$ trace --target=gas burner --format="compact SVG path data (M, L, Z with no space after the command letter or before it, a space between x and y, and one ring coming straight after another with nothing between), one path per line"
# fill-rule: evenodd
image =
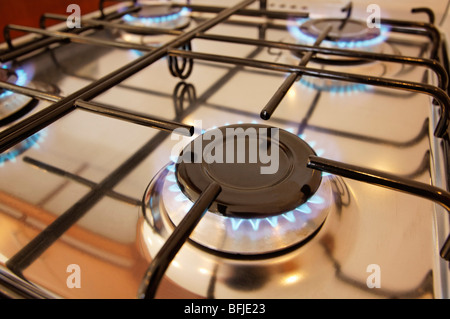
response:
M214 208L207 211L176 256L167 272L167 276L181 287L203 297L227 298L231 296L259 298L289 298L294 294L300 296L312 285L329 280L328 275L334 273L335 259L344 260L351 251L354 241L354 228L358 218L358 210L346 209L346 214L341 214L342 204L350 202L351 193L341 179L327 174L321 176L311 172L301 164L309 154L315 154L314 150L300 137L280 129L278 142L276 134L266 135L264 131L272 127L256 124L244 124L221 127L207 131L192 141L182 152L177 163L171 162L157 174L146 190L143 201L143 216L139 227L142 249L148 253L150 260L155 257L159 250L192 207L193 200L204 186L201 182L221 181L224 192L249 194L247 203L243 194L238 194L239 202L218 197ZM206 163L209 159L206 151L226 149L223 136L227 136L226 128L263 129L256 139L261 146L269 145L272 150L276 144L280 149L280 163L284 160L283 170L262 177L259 170L264 167L263 163ZM203 159L195 156L195 141L208 143L198 149ZM196 169L205 170L198 179L193 174ZM298 206L291 209L284 203L285 199ZM264 193L263 199L254 193L257 188ZM283 191L288 194L281 194L277 186L284 183ZM182 163L187 160L197 159L199 163ZM296 193L296 199L288 199ZM186 189L191 186L199 189ZM243 138L249 143L250 138Z
M181 29L186 28L189 24L190 20L188 15L189 11L187 8L172 7L171 5L165 4L155 4L142 2L142 9L138 13L125 15L123 18L124 22L130 25L138 26L151 27L166 29Z
M0 126L6 125L16 120L31 111L37 104L37 100L21 94L17 94L7 90L0 89ZM0 80L20 86L34 86L29 82L27 73L23 69L12 70L5 67L0 68Z
M189 9L182 7L174 7L169 4L165 4L142 1L140 4L142 8L138 13L125 15L122 19L123 23L133 26L154 28L168 30L181 30L189 26L191 21L189 15ZM121 38L128 42L158 45L168 38L168 36L159 34L150 35L136 31L137 32L120 32Z
M181 162L176 165L176 176L182 192L194 202L210 183L215 182L222 186L222 191L210 209L223 215L248 218L273 216L287 212L299 206L308 200L316 191L321 181L321 175L315 171L306 168L308 157L315 154L309 145L295 135L283 130L263 125L243 124L225 126L209 131L195 139L180 155Z
M279 251L305 243L320 229L329 212L332 201L331 189L328 182L323 183L321 174L306 167L308 156L316 154L307 143L292 133L264 125L246 124L238 124L210 130L193 140L182 152L179 158L179 163L172 163L162 170L150 185L146 193L145 202L149 208L148 219L154 225L154 219L165 215L171 226L177 225L187 213L204 188L212 182L220 183L222 191L201 221L190 238L204 248L218 252L236 255L263 255ZM256 160L257 154L250 151L250 145L260 148L259 155L269 150L277 166L275 171L263 175L268 161ZM245 145L245 161L241 163L236 162L239 157L240 145ZM227 158L230 151L235 153ZM250 160L253 153L255 161ZM225 159L219 162L221 155ZM217 161L212 161L212 155Z
M375 40L381 36L380 28L369 28L365 22L351 19L346 20L329 18L330 19L312 19L307 21L300 26L300 31L307 36L313 38L317 38L330 24L332 28L327 36L327 40L332 41L344 47L349 47L368 46L375 42Z

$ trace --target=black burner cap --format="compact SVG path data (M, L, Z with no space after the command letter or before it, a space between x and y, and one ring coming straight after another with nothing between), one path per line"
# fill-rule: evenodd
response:
M200 194L213 182L219 183L222 187L222 191L211 206L210 211L217 212L224 215L245 218L266 217L280 214L293 210L308 200L317 190L321 182L321 173L317 171L307 168L308 157L316 154L309 145L297 136L284 130L264 125L248 124L239 124L222 127L209 131L193 140L181 153L176 168L176 175L179 186L185 195L192 201L196 201Z

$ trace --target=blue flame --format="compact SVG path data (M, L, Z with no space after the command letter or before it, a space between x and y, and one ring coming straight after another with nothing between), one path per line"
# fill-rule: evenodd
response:
M302 213L306 214L310 214L311 212L311 208L307 205L303 205L299 206L297 209L296 207L296 211L302 212Z
M26 139L20 143L13 149L4 153L0 154L0 167L3 167L6 162L10 162L15 163L17 157L29 149L34 148L39 149L39 143L42 143L46 135L47 135L45 131L41 131L37 133Z
M145 26L153 26L164 23L178 20L181 17L189 15L190 11L188 8L182 8L180 11L172 14L152 17L137 17L130 14L124 15L123 20L131 24L137 24Z
M168 188L170 192L181 192L181 190L177 184L176 183L172 185Z
M294 128L287 128L286 131L291 132L289 133L294 133Z
M361 48L374 46L385 42L388 37L388 34L390 30L389 26L381 25L380 28L380 35L371 39L364 40L346 41L338 41L324 40L322 45L330 45L345 49ZM309 19L298 19L288 25L288 30L291 35L297 40L301 43L304 43L312 46L317 39L302 32L299 27L301 25Z
M305 76L300 79L299 83L300 83L310 89L315 90L319 90L329 92L333 95L337 94L342 95L349 95L356 92L366 92L371 90L372 88L371 86L359 83L344 83L344 84L332 81L330 85L325 82L321 83L314 83L314 80L308 80L309 76Z
M296 220L295 215L294 217L294 212L292 211L290 211L281 215L283 217L287 220L291 222L295 222Z
M297 214L312 214L312 209L308 206L312 204L321 205L326 201L317 194L313 196L305 203L293 210L282 214L278 216L274 216L262 218L246 218L226 217L226 220L230 223L232 231L236 231L241 227L251 227L249 228L257 232L263 224L269 225L275 229L278 225L280 217L291 223L295 223L298 217ZM185 208L186 212L191 208L193 204L185 194L181 190L177 183L173 172L175 169L175 164L171 164L166 167L168 173L165 179L173 184L167 187L170 192L176 193L175 200L181 203L190 204Z
M241 219L234 218L230 219L231 221L232 229L235 231L237 231L242 223L243 223L244 219Z
M318 195L317 194L313 196L308 200L311 203L318 204L322 204L324 203L324 199Z
M271 225L271 226L275 228L276 227L278 226L278 216L274 216L272 217L268 217L264 219Z
M248 220L251 225L253 229L253 230L257 231L259 228L259 224L260 226L261 219L250 219Z
M169 181L175 183L173 182L177 182L176 181L175 175L171 174L167 175L166 179Z

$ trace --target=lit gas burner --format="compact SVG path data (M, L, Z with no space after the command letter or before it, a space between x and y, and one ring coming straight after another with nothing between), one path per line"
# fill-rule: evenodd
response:
M354 20L350 19L344 22L344 20L331 18L329 19L301 19L293 21L289 24L288 29L292 37L294 42L306 45L313 45L320 34L330 26L332 27L326 38L320 45L320 47L328 48L345 49L355 51L363 51L375 53L392 54L401 54L396 47L386 42L389 35L389 28L382 25L379 27L369 28L365 21ZM366 59L355 57L350 57L327 55L318 53L313 56L307 66L314 68L323 68L327 70L359 74L369 74L380 77L391 77L400 72L402 67L398 64L394 64L379 62L372 62ZM304 85L313 89L318 89L335 93L348 93L366 91L371 88L361 84L356 84L326 79L321 79L305 76L299 81ZM299 61L304 55L297 51L292 51L292 54L287 58L289 63L294 63Z
M316 153L309 144L300 137L287 131L259 124L235 124L208 130L194 140L183 149L176 163L170 163L160 171L150 184L144 196L144 219L140 227L142 247L153 257L188 212L203 189L213 181L221 183L222 191L209 210L203 217L171 265L166 274L181 286L205 297L227 297L234 295L245 296L248 292L255 298L267 296L288 297L290 293L284 294L287 286L299 290L324 272L318 269L333 267L333 261L323 252L328 250L327 245L332 245L333 254L347 254L353 233L350 229L357 218L353 213L340 217L341 192L337 190L335 177L319 174L306 167L307 157ZM239 145L245 145L246 154L239 163ZM277 168L271 172L262 170L271 166ZM299 272L293 270L292 265L298 265ZM270 160L260 154L273 156ZM252 153L252 147L260 150Z
M37 105L37 100L27 96L19 94L16 94L11 91L0 89L0 126L6 125L16 120L32 110ZM9 69L4 65L0 70L0 80L6 82L18 85L19 86L31 85L27 74L24 70L20 69L13 70Z
M139 5L143 8L138 13L125 15L122 19L124 23L133 26L153 28L168 30L180 30L188 27L191 21L189 15L190 11L186 8L182 7L174 7L169 4L154 3L151 1L141 1ZM129 42L154 45L158 45L164 42L169 36L160 34L150 35L138 32L122 32L120 33L123 40Z
M323 183L321 174L306 167L308 157L316 153L307 143L297 136L286 131L262 125L248 124L237 124L210 130L195 139L184 149L179 158L179 163L171 163L158 174L147 192L150 218L163 214L176 226L186 214L205 187L213 181L222 184L222 191L200 223L191 238L203 247L224 253L253 255L271 253L293 246L310 239L323 223L327 216L331 199L331 191L328 183Z
M321 44L322 47L332 47L336 48L360 50L375 52L386 52L390 50L384 46L386 46L385 42L389 34L389 28L383 25L377 27L369 28L365 21L354 20L350 19L345 21L341 19L299 19L289 23L288 30L297 42L308 45L312 45L322 32L323 32L331 25L331 29L326 38ZM319 55L313 59L326 64L344 64L348 65L355 64L367 63L367 61L356 58L328 57L330 56L322 57Z
M385 41L387 29L374 27L370 29L367 25L367 23L362 21L349 19L350 20L335 19L329 18L331 19L312 19L306 21L300 25L298 36L305 41L310 42L314 42L317 37L329 26L331 25L332 29L328 35L325 44L326 44L343 48L353 48L372 47Z

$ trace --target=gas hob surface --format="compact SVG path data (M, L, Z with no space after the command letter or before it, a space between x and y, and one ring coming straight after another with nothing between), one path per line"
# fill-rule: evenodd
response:
M448 263L439 254L448 235L448 212L439 201L448 202L447 182L448 129L443 106L447 103L444 40L434 53L427 27L427 16L409 12L413 7L397 11L382 10L381 27L368 30L366 4L354 2L352 8L335 1L327 9L290 2L231 1L225 9L212 2L194 1L177 5L170 2L147 3L123 3L107 8L102 19L99 12L82 18L81 26L87 28L64 30L65 23L49 29L45 35L34 29L21 30L33 35L19 39L14 49L6 46L2 54L0 129L0 292L8 296L71 298L262 298L449 298ZM279 129L282 159L276 179L269 174L255 181L260 171L233 164L223 170L209 163L184 167L177 162L183 149L206 134L239 127L260 129L267 127ZM410 182L442 189L442 196L433 202L426 193L398 192L392 184L378 187L379 182L318 166L324 159L369 170ZM166 253L185 216L194 211L203 193L211 205L194 229ZM41 40L56 39L49 46L11 57L17 51ZM297 181L297 169L313 180L306 189ZM222 182L219 196L205 186L209 180ZM153 266L163 268L161 278L155 277ZM263 144L277 145L272 135ZM407 27L397 21L417 21ZM436 27L445 40L446 29ZM307 155L296 154L301 145Z

